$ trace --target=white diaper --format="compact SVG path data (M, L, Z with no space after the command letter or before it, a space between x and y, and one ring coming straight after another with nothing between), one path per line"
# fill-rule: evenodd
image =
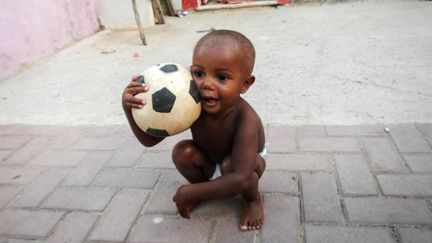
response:
M220 165L218 162L215 167L215 171L214 171L213 175L210 180L213 180L221 176L222 175L221 172ZM260 156L264 158L266 156L267 152L266 148L262 148L264 149L259 153Z

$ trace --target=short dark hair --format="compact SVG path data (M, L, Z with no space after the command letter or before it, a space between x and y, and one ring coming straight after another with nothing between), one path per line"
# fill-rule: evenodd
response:
M232 47L237 48L241 50L242 54L247 61L247 68L246 66L247 75L251 74L254 66L255 58L255 49L251 41L245 36L237 31L220 29L222 30L213 30L208 33L201 38L197 43L195 48L205 41L212 38L216 37L216 38L220 37L228 39L232 43Z

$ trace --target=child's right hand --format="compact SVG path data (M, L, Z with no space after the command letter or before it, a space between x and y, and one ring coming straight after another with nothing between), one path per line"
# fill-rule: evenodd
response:
M128 84L124 91L122 95L122 104L124 108L124 109L131 110L131 108L135 108L139 109L143 107L146 103L146 101L142 99L135 97L136 94L148 91L148 87L144 84L142 83L136 82L137 77L135 75L133 78L132 76L132 81Z

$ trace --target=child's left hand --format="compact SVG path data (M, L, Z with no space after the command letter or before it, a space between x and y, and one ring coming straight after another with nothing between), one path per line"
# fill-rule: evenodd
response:
M190 219L190 211L199 203L192 200L191 201L192 196L188 195L187 196L190 185L184 185L179 187L176 193L173 198L173 200L176 204L179 213L182 217Z

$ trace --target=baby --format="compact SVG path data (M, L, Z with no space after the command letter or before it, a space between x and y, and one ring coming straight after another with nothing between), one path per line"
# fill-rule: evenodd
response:
M172 153L172 159L177 169L191 184L180 186L173 198L180 215L189 219L191 210L200 203L209 200L232 197L236 195L241 195L244 201L243 212L240 222L240 230L253 230L262 228L264 218L263 201L258 188L258 182L265 169L265 161L263 157L265 153L265 138L263 125L257 113L240 95L245 93L254 82L255 78L252 74L255 58L255 51L251 42L243 35L237 32L228 30L216 30L207 34L200 39L194 48L191 72L201 98L202 112L200 116L191 126L192 140L182 140L174 146ZM148 87L132 80L123 93L122 104L130 125L137 139L145 146L153 146L160 142L163 138L152 137L139 129L132 117L131 108L142 108L147 102L134 97L135 94L148 91Z

